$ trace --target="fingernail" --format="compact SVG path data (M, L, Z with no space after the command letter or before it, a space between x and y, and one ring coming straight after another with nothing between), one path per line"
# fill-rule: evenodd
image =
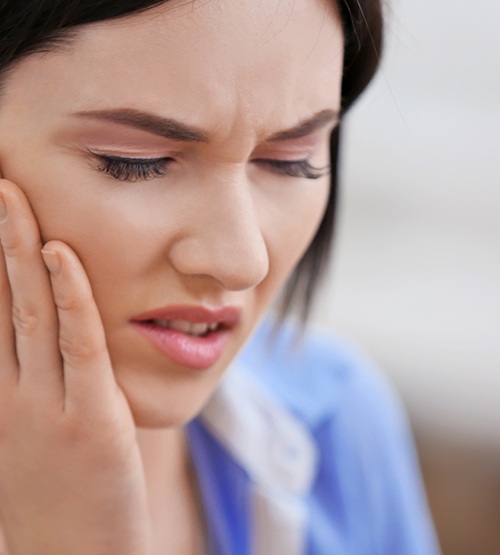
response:
M7 213L6 205L2 194L0 192L0 222L6 219Z
M56 276L60 273L61 269L61 263L60 258L57 252L49 250L42 249L41 253L45 264L52 276Z

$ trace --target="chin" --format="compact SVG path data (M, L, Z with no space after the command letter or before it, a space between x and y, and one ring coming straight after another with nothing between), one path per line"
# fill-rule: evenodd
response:
M142 428L170 428L183 426L196 417L201 411L216 387L216 383L211 387L198 387L194 384L187 388L172 384L168 387L163 384L156 383L156 387L140 387L127 387L128 383L119 384L127 399L136 426Z
M196 410L190 410L186 407L173 410L166 408L161 411L155 410L150 407L132 407L132 412L135 424L137 428L154 429L175 428L182 427L195 418L202 408L201 406Z

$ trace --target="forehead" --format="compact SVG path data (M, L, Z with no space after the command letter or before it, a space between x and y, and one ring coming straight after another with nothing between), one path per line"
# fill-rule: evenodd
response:
M78 30L68 49L43 56L31 56L13 74L17 78L16 95L24 95L27 102L43 100L47 114L71 110L87 110L125 106L167 115L173 110L182 118L214 126L214 117L221 128L236 115L263 122L284 118L283 125L290 126L290 111L299 119L325 107L335 107L339 104L343 49L341 26L333 0L202 0L189 2L174 0L140 14L85 26ZM21 86L27 82L37 86Z

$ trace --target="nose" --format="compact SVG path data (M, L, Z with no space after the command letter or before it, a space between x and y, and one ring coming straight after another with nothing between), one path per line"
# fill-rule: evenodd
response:
M232 182L220 183L220 187L200 187L204 191L197 194L189 210L189 224L187 229L169 249L169 260L179 273L190 276L209 276L217 281L227 290L237 291L255 287L265 278L269 270L269 257L264 234L248 184L233 179Z

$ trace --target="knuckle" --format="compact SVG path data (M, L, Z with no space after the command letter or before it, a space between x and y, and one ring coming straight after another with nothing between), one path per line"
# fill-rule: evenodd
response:
M41 244L39 240L21 238L14 230L13 232L4 234L2 241L2 247L4 254L7 258L17 258L28 253L33 253L37 251L41 248Z
M2 249L5 256L10 258L14 258L18 254L21 249L21 243L17 237L5 233L2 240Z
M90 415L85 420L79 415L74 414L67 419L64 431L64 439L66 443L74 446L85 447L85 456L88 462L95 466L103 468L111 463L116 463L117 457L121 458L121 454L128 454L127 446L133 442L135 438L128 438L125 433L121 432L119 424L111 419L101 416L94 418Z
M31 335L39 326L41 322L40 318L34 306L26 305L14 305L12 308L12 320L16 333L22 335Z
M66 291L62 290L57 292L55 296L55 300L57 305L57 308L61 311L70 313L81 312L88 306L93 303L93 299L84 295L80 294L75 294L75 291Z
M55 295L55 301L57 305L58 310L65 312L74 312L78 310L80 305L79 301L70 295L65 294L60 292Z
M68 444L80 444L87 438L88 432L85 425L83 425L81 417L79 418L68 418L67 415L64 424L61 428L60 432L62 436L63 441Z
M89 337L61 335L59 339L59 345L61 353L67 362L72 363L91 359L105 352L105 347L99 340Z

